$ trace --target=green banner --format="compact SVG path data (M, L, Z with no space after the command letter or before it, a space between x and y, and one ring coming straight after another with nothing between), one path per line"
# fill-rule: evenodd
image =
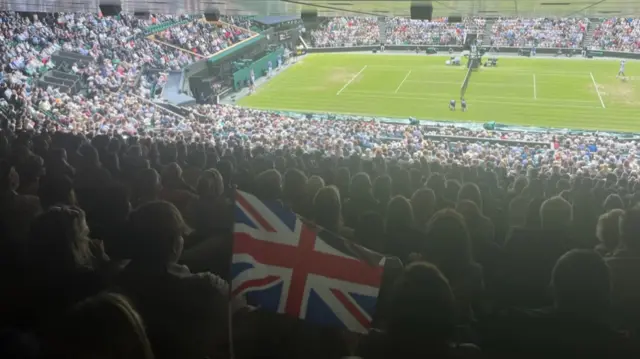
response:
M277 67L277 61L278 57L284 55L284 49L280 48L273 52L268 54L254 62L248 66L233 73L233 77L234 81L234 89L237 90L241 89L248 80L249 82L251 70L253 70L256 79L257 79L265 75L268 69L268 64L270 60L274 69Z

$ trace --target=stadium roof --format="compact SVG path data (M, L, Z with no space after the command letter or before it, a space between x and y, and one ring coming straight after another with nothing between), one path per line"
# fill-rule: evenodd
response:
M281 23L300 19L300 15L287 15L283 16L279 15L273 15L269 16L260 16L253 19L256 22L265 25L276 25Z
M0 9L19 11L37 11L44 12L67 11L97 11L98 5L121 4L124 11L149 11L153 13L200 13L214 7L220 9L221 13L233 15L252 15L271 16L298 15L304 10L316 8L319 16L330 16L356 14L364 15L409 16L411 1L334 0L182 0L0 0ZM455 15L468 16L472 15L485 16L518 16L529 17L556 16L560 17L567 16L607 17L622 16L640 16L640 1L636 0L448 0L432 1L416 0L412 3L433 3L433 17L442 17Z

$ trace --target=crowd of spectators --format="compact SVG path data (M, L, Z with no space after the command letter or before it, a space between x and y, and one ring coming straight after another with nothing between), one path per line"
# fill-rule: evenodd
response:
M603 134L564 135L541 132L500 132L448 126L408 126L354 118L347 120L305 118L227 105L202 105L186 110L186 116L168 112L129 91L113 91L115 86L92 86L88 94L69 96L54 89L30 87L26 68L12 68L4 57L0 94L3 110L0 132L0 293L0 358L197 358L250 358L340 358L353 355L370 358L431 357L435 358L581 356L592 358L637 356L640 324L640 183L636 156L639 144ZM372 250L399 258L405 265L391 289L384 318L368 335L358 338L248 308L242 300L228 298L234 189L250 192L266 201L277 201L309 220ZM125 70L140 69L153 50L173 61L180 52L132 36L140 29L126 18L85 20L88 38L71 40L71 49L83 48L96 59L96 71L121 72L117 57ZM2 35L23 46L31 38L14 36L46 25L28 25L9 13ZM53 27L42 48L56 43L70 31ZM123 31L121 43L101 38L101 31ZM140 51L122 51L123 43ZM171 61L153 64L170 68ZM76 15L73 22L92 17Z
M156 38L187 50L199 55L207 57L249 37L250 33L245 29L224 24L224 25L201 21L196 21L178 26L172 27L161 33L156 35Z
M565 47L577 48L581 47L587 31L588 20L576 18L540 18L536 19L516 18L500 18L493 23L489 39L484 41L493 46L536 47L554 48ZM385 20L386 45L461 45L467 32L472 30L483 36L485 31L486 19L478 17L472 18L466 18L460 23L450 23L447 18L435 19L431 21L394 17ZM313 46L324 47L374 45L380 43L379 25L376 18L349 18L343 17L330 19L321 25L319 29L312 31ZM624 30L631 33L633 27L629 24ZM620 23L627 24L626 20Z
M586 35L588 23L588 19L572 18L538 18L534 19L518 18L502 18L495 21L492 27L491 32L490 45L499 47L503 46L520 47L561 48L580 48Z
M584 44L590 20L581 18L499 18L491 26L489 39L483 39L488 46L504 47L579 48L586 45L595 50L608 50L628 52L640 52L640 20L632 18L610 18L595 26L591 44ZM466 31L472 28L483 34L486 22L485 18L467 18L461 23L449 23L446 18L429 21L395 17L386 20L386 45L461 45ZM355 18L340 17L329 19L311 33L312 45L319 47L333 47L375 45L380 43L379 23L376 18Z
M146 70L178 70L194 61L195 57L184 51L152 41L138 35L152 24L176 19L170 17L156 16L143 20L124 14L117 17L104 17L94 14L60 14L56 17L49 15L39 19L18 16L14 13L2 13L3 36L8 40L2 44L8 48L2 59L2 70L0 78L3 100L0 105L12 112L25 114L19 118L12 118L11 127L28 129L41 128L44 119L56 119L45 123L47 127L67 131L118 131L122 133L134 133L142 128L155 129L187 128L182 118L139 98L150 96L150 91L162 86L162 76L148 74ZM34 70L41 62L48 69L58 69L79 75L86 84L86 91L75 95L61 93L58 89L37 87L33 81L40 75ZM50 59L53 52L47 49L60 49L79 53L93 59L89 64L75 63L67 70L60 68Z
M382 125L373 122L304 120L227 106L201 106L194 111L216 120L206 125L213 135L210 142L183 134L161 136L135 133L121 135L114 131L43 131L3 129L0 138L0 207L1 253L3 297L1 343L17 350L67 358L80 356L129 357L117 351L139 351L162 358L198 358L228 355L227 289L232 227L233 189L248 191L265 200L278 200L302 216L372 250L400 258L407 265L394 288L385 324L356 343L313 327L252 311L240 302L233 302L234 341L237 357L336 358L356 354L368 359L404 356L477 357L481 349L485 356L540 356L580 352L591 357L634 355L639 314L636 270L640 267L638 236L640 217L637 165L632 156L620 165L614 157L592 171L570 166L573 158L550 165L554 154L576 153L576 148L598 145L606 152L613 139L559 138L557 150L521 147L512 167L506 157L517 148L423 140L419 151L413 152L411 144L424 132L464 134L464 130ZM402 138L385 145L366 147L385 136ZM542 157L549 165L528 164L522 158Z
M592 49L631 52L640 51L640 20L631 18L610 18L595 26L591 44L584 43L589 23L589 19L577 18L500 18L494 22L490 30L490 38L485 40L486 44L492 46L555 48L580 48L584 45L589 45ZM486 22L485 18L467 18L461 23L449 23L446 18L429 21L395 17L386 19L386 45L460 45L464 38L465 32L472 28L483 34ZM358 18L339 17L329 19L311 33L312 45L319 47L333 47L375 45L380 43L379 25L376 18Z
M380 29L376 18L360 17L338 17L331 18L324 22L318 29L311 31L311 43L316 47L343 47L356 46L375 45L380 43Z
M592 38L591 48L597 50L606 50L628 52L640 52L640 19L628 18L611 18L605 20L595 28Z
M389 45L461 45L464 39L467 23L449 23L447 18L435 19L433 21L417 20L397 17L389 20L386 25L387 31L386 43ZM484 27L479 30L483 31Z

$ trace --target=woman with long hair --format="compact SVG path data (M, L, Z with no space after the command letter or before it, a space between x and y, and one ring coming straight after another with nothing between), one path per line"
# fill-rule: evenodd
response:
M120 294L112 293L103 293L76 304L68 313L61 324L61 332L54 343L60 345L53 348L53 355L66 359L85 358L120 359L155 359L142 319L127 298Z
M325 186L325 183L322 177L314 175L309 178L306 183L304 191L304 203L299 214L308 219L313 219L314 213L314 201L315 197L319 190Z
M403 274L399 277L394 286L391 295L388 324L384 332L371 332L364 341L360 354L364 359L391 358L464 358L476 356L479 352L478 348L469 344L461 344L456 341L456 309L455 298L448 281L435 265L425 262L416 262L407 266Z
M314 198L313 207L313 218L316 224L334 233L342 235L351 238L353 233L350 229L346 229L343 224L341 198L340 200L339 190L334 186L326 186L319 190Z
M74 303L102 290L106 284L100 269L108 260L100 244L90 240L88 236L89 230L85 220L85 214L80 208L68 206L53 206L36 218L32 225L29 239L27 243L27 282L31 293L30 297L38 303L24 303L32 307L27 309L28 315L33 315L34 325L44 324ZM44 302L40 298L48 298Z
M485 281L493 281L497 275L503 259L503 250L494 242L495 234L494 225L490 219L482 214L476 203L468 200L461 200L455 209L463 216L470 235L473 259L477 261L482 267L484 275Z
M421 230L425 230L428 222L434 213L437 205L434 191L428 188L421 188L414 193L411 199L411 204L413 211L415 226Z
M427 238L422 249L422 258L436 265L448 279L456 298L459 318L461 322L465 323L473 319L473 309L479 308L484 288L482 267L474 261L469 233L463 216L451 209L446 209L438 212L434 215L427 226Z
M413 210L410 202L404 196L395 196L389 203L386 211L385 226L385 235L386 239L385 244L385 253L399 257L403 261L407 261L411 253L419 252L424 240L424 234L414 227L414 223Z
M378 177L374 180L372 192L374 198L378 201L379 205L380 212L383 216L387 208L388 203L391 199L392 187L392 181L390 176L386 175L383 175Z
M179 164L175 162L171 162L166 166L162 172L162 189L160 198L173 204L179 209L182 214L187 213L188 207L191 202L197 199L197 196L194 189L185 182L182 176L182 170Z
M152 168L148 168L139 171L135 177L132 188L132 206L135 208L145 203L159 200L162 189L162 185L160 176L156 170Z
M361 215L369 211L375 211L378 207L378 203L373 196L372 191L372 185L368 173L360 172L351 179L350 189L349 191L350 197L345 201L343 211L345 222L345 224L351 227L354 227L358 224L358 220Z

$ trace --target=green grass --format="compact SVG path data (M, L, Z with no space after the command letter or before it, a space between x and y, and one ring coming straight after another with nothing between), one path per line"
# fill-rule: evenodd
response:
M473 74L465 97L469 106L468 112L448 111L449 99L459 99L461 85L466 74L466 68L445 66L445 57L357 54L313 54L279 74L260 87L255 94L239 100L238 105L262 109L336 113L404 118L413 117L420 119L482 122L495 121L499 123L561 128L640 132L640 62L629 60L626 69L629 80L624 82L616 77L620 60L596 60L537 58L500 58L498 68L483 68Z

